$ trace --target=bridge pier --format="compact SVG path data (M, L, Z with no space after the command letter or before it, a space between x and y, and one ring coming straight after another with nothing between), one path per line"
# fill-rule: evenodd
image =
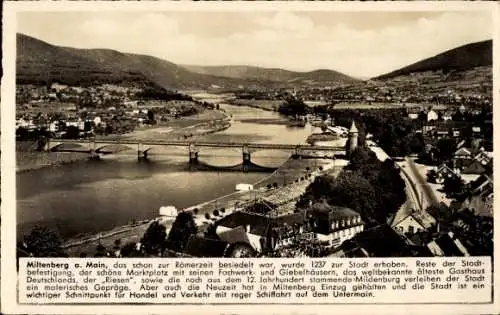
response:
M198 150L194 145L190 145L189 148L189 164L198 164L198 155L199 151Z
M139 151L138 149L138 161L140 162L144 161L148 161L148 151Z
M242 149L243 167L243 171L246 172L248 171L248 167L250 166L251 162L251 154L247 146L245 144Z
M296 147L294 150L293 158L294 157L296 159L302 159L303 149L302 151L300 147Z
M249 164L251 161L251 154L247 146L244 146L242 149L243 164Z
M143 144L139 142L138 144L137 153L137 157L139 162L143 161L147 161L148 159L148 149L144 150Z
M93 149L92 148L89 152L89 160L100 160L100 155Z

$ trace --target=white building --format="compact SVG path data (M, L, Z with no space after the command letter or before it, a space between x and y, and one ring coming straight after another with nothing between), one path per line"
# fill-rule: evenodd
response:
M403 234L409 233L411 234L429 229L431 227L437 223L436 219L426 212L414 212L409 214L405 217L397 222L393 222L392 227L394 230Z
M427 112L427 121L438 120L438 113L432 109Z
M353 210L344 207L330 206L325 202L313 204L310 210L306 212L312 223L312 230L316 233L316 237L320 240L328 242L330 246L336 247L341 245L345 241L353 237L364 230L364 223L361 218L360 214Z

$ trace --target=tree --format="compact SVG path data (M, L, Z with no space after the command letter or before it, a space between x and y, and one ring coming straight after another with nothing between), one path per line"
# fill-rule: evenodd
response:
M328 175L319 176L307 187L305 192L300 198L296 205L298 209L307 209L311 204L322 201L329 202L327 204L351 208L359 213L365 222L373 224L380 224L385 222L388 217L398 210L401 205L406 201L405 187L405 183L401 177L400 172L392 160L387 160L382 163L370 155L374 153L364 151L367 149L359 149L353 155L353 159L351 164L341 172L336 178Z
M79 128L74 126L68 126L65 134L64 137L68 139L78 139L79 137Z
M304 115L308 112L309 109L307 105L300 99L296 98L292 96L289 96L285 101L285 103L280 106L278 110L280 114L287 115L287 116Z
M164 226L157 221L153 221L145 232L141 241L143 245L146 252L150 254L158 254L164 247L165 243L166 231Z
M106 247L101 244L98 244L96 247L96 249L97 253L104 254L106 251Z
M153 111L152 110L148 110L147 113L148 120L152 122L154 121L155 115Z
M447 138L443 138L439 140L438 141L436 145L436 159L440 162L446 162L450 160L453 156L456 150L456 141L453 139Z
M197 233L197 227L193 217L192 213L188 212L180 212L173 223L168 236L167 241L167 247L172 250L179 252L182 252L187 243L190 236Z
M26 128L22 127L18 127L16 131L16 138L22 141L29 140L30 133Z
M35 226L31 231L24 239L24 244L26 251L35 257L65 257L66 255L61 247L63 243L61 238L57 232L53 231L44 226Z
M340 174L335 180L332 189L327 196L327 202L332 205L347 207L356 211L359 213L365 222L383 222L385 218L385 213L379 212L380 208L379 198L378 198L376 189L374 187L367 179L358 172L350 173L345 172Z
M427 181L431 183L436 183L437 174L436 170L432 169L428 171L426 175L427 177Z
M362 170L360 171L372 170L374 169L373 165L377 166L379 165L379 161L376 156L374 152L367 148L357 147L351 154L349 163L347 167L350 170Z
M136 250L137 246L135 242L129 242L123 246L120 251L121 256L124 257L141 257L144 255L139 251Z
M459 176L455 176L451 175L453 176L445 176L443 184L443 191L450 197L455 197L458 195L462 195L464 192L465 187L464 182Z

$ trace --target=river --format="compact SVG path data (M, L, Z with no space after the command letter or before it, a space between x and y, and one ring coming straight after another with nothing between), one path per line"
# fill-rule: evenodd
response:
M138 163L135 151L109 156L100 161L90 161L47 168L17 174L17 223L18 236L28 233L35 224L43 225L55 230L65 239L106 230L137 220L149 219L157 216L160 206L173 205L179 208L190 206L233 192L237 183L254 183L265 177L269 173L241 173L237 172L193 171L189 169L187 153L152 149L149 163ZM304 143L311 131L313 127L291 128L281 124L261 124L258 120L268 121L280 118L277 113L252 108L227 105L220 105L233 118L231 127L223 131L204 136L203 140L295 144ZM214 165L233 165L241 163L241 150L220 150L203 148L200 153L200 160ZM253 153L252 161L258 164L276 167L285 162L290 153L275 151L261 151Z

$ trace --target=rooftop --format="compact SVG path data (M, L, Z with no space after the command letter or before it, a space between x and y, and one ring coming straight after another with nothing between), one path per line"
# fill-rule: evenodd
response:
M354 121L353 119L351 126L349 130L349 133L357 133L358 131L357 127L356 126Z
M343 218L354 217L358 217L359 213L349 208L329 205L326 201L324 201L313 204L310 210L310 211L315 212L324 213L328 213L330 218L338 219Z

